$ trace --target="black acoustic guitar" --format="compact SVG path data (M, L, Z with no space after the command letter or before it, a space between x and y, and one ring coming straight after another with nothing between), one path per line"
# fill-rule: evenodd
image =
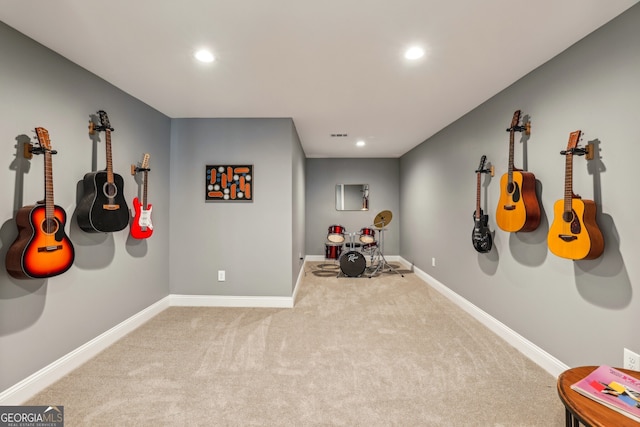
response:
M485 169L486 156L484 154L481 158L479 166L476 171L477 177L477 186L476 209L474 213L474 226L472 236L472 240L475 250L481 253L485 253L490 251L492 247L492 237L491 232L488 227L488 215L485 215L481 207L481 174L490 172L492 169Z
M106 158L107 166L106 170L91 172L85 175L83 181L84 194L77 207L77 219L79 227L86 232L113 232L122 230L129 225L129 212L124 195L124 184L121 176L113 172L111 141L111 133L114 129L111 126L106 112L101 109L98 113L101 123L99 127L90 122L90 133L92 134L96 131L104 131L106 136Z

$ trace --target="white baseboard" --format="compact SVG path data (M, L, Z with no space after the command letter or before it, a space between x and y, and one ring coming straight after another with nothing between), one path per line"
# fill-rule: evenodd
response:
M20 405L37 393L69 373L108 347L170 306L169 296L142 310L119 324L79 347L18 383L0 393L0 405Z
M217 307L257 307L280 308L289 308L293 307L293 297L280 297L262 296L258 297L248 296L227 296L205 295L179 295L173 294L169 296L172 306Z
M517 333L507 326L450 289L440 282L423 271L413 266L411 267L416 275L459 307L518 350L524 355L555 377L557 377L570 367ZM408 265L413 265L402 258L400 261Z

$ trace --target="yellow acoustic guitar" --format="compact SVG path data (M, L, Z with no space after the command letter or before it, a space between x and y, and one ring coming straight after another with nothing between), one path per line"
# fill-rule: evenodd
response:
M601 232L596 222L596 205L594 201L581 199L578 195L574 194L572 188L572 175L573 155L584 155L588 150L578 147L581 131L577 130L571 133L566 151L560 153L566 156L565 175L565 184L564 199L556 201L554 205L554 220L550 227L548 235L548 245L551 252L560 257L574 260L595 259L603 253L604 247L604 240Z
M500 186L501 191L496 213L496 223L503 230L508 232L533 231L538 227L541 217L540 208L535 189L535 177L533 173L514 168L514 132L523 131L529 132L529 126L519 126L520 110L516 110L513 116L511 126L507 131L510 131L508 172L501 177Z

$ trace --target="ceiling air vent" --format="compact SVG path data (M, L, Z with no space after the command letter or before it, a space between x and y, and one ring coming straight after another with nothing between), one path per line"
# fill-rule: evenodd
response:
M346 133L332 133L331 136L333 138L347 137L349 135Z

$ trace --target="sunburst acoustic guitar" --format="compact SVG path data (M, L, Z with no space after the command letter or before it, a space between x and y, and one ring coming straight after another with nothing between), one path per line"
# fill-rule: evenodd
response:
M517 110L513 115L511 126L506 130L510 133L509 146L509 155L508 172L501 177L500 184L500 196L496 212L496 222L501 229L508 232L533 231L539 226L541 218L540 206L535 189L535 178L534 174L514 167L514 133L524 131L529 134L530 128L528 123L523 126L519 125L521 111Z
M18 211L16 217L16 223L19 233L16 239L8 249L5 260L8 273L13 277L19 279L34 279L51 277L64 273L72 266L75 254L73 246L65 232L66 214L63 208L54 204L52 165L52 154L57 154L51 147L48 131L44 128L38 127L36 131L39 147L34 148L30 151L35 154L44 154L45 200L34 205L22 207Z
M87 232L113 232L122 230L129 225L129 210L124 195L124 183L122 177L113 171L112 158L111 133L112 129L106 111L98 111L101 124L97 127L91 122L90 133L97 131L104 131L106 136L106 170L102 170L88 173L83 178L84 193L77 206L77 221L80 228Z
M587 154L588 160L592 155L590 145L585 148L578 148L581 130L571 132L566 150L561 152L565 157L565 181L564 198L554 203L554 219L550 227L547 240L550 251L560 257L574 260L591 259L597 258L604 252L604 239L596 221L596 205L594 201L582 199L579 195L573 194L572 176L573 156Z

